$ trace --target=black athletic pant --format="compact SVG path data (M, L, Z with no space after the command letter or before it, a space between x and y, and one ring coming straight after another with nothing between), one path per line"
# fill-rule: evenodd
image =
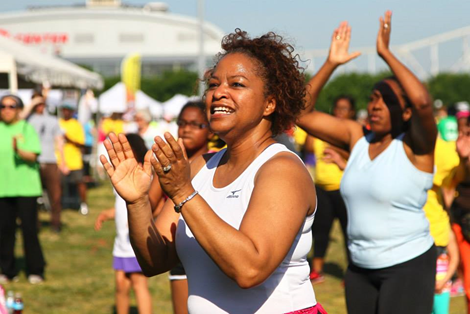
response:
M350 264L345 276L346 300L348 314L394 314L399 313L408 314L428 314L432 312L434 294L436 270L436 249L434 246L425 253L409 261L386 268L378 269L364 269Z
M38 237L38 220L37 205L36 201L37 197L9 197L5 198L0 198L0 266L2 273L11 279L18 274L15 264L15 258L14 254L16 226L17 217L21 222L21 226L26 263L28 274L31 274L43 276L44 272L45 263Z
M313 258L324 258L329 244L330 236L330 232L335 218L338 218L339 220L344 238L345 248L348 258L346 227L347 229L347 210L339 190L327 191L317 186L316 188L318 204L312 231L314 242L314 246Z

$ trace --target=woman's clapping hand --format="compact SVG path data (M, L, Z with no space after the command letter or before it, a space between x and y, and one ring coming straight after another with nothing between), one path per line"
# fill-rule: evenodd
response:
M194 190L191 184L191 180L190 165L181 139L177 142L171 135L169 132L164 134L166 142L160 137L155 137L155 144L151 147L156 157L151 159L151 163L158 176L162 188L167 195L177 204L183 200L193 192Z
M152 177L152 173L150 160L152 154L150 150L146 153L143 165L139 164L135 158L129 142L124 134L115 135L114 133L109 133L109 139L103 141L108 153L110 161L103 155L100 156L100 160L109 176L114 187L117 192L126 202L131 203L137 202L141 199L147 197Z

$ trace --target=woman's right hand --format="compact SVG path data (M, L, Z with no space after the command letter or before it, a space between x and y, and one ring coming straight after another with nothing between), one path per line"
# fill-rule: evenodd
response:
M135 158L129 143L125 135L120 133L117 137L114 133L109 133L109 139L103 142L107 150L110 161L108 161L104 155L100 155L100 160L108 174L117 193L128 203L135 203L147 196L150 186L152 178L152 173L150 161L153 152L149 150L145 156L144 164L140 166Z
M344 64L357 57L362 53L359 52L348 53L351 35L351 28L345 20L339 26L333 33L331 41L329 54L328 61L336 66Z

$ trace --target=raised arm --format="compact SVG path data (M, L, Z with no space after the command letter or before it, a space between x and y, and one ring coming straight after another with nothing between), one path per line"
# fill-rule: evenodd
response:
M314 77L309 82L306 87L307 91L305 100L306 108L296 123L310 134L339 147L348 149L351 145L351 133L356 133L361 130L360 126L351 121L347 122L327 114L316 111L313 111L319 94L322 89L336 68L341 65L346 63L360 55L360 52L348 53L351 34L351 28L347 22L342 22L338 28L334 30L331 40L329 55L326 61Z
M437 135L437 129L433 114L432 100L428 92L424 86L412 72L396 58L389 48L391 28L391 11L387 11L384 17L380 17L380 26L377 38L377 53L387 64L402 86L406 95L411 102L412 112L410 133L412 141L411 148L416 155L429 155L433 154Z
M306 104L305 113L309 112L313 110L317 99L320 92L336 68L341 65L346 63L360 55L360 52L348 53L351 33L351 28L346 21L345 21L340 24L338 28L334 30L331 40L329 55L327 59L315 76L313 76L306 86L307 91L305 101Z
M299 159L290 153L284 153L275 156L260 168L255 179L255 186L249 205L238 230L221 219L201 196L197 195L189 201L185 203L181 210L184 220L200 245L222 271L242 288L249 288L260 284L270 276L286 256L307 215L313 213L316 201L314 185L309 174ZM152 162L165 192L177 205L195 192L189 179L188 166L176 141L167 133L165 137L168 144L161 140L156 140L158 147L154 152L159 161ZM172 165L170 171L164 172L161 165ZM168 214L165 207L161 215Z

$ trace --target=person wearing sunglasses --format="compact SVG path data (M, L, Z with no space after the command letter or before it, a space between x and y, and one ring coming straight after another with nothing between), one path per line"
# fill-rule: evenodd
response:
M14 251L15 245L16 222L18 218L22 221L20 225L22 231L28 279L31 284L41 283L44 279L45 262L38 236L38 218L36 200L42 193L40 178L39 166L37 159L41 152L41 145L37 134L32 125L20 119L20 113L24 106L20 98L13 95L5 95L0 100L0 114L1 118L0 125L0 153L1 157L0 162L0 218L0 284L18 280L18 269L16 268Z

